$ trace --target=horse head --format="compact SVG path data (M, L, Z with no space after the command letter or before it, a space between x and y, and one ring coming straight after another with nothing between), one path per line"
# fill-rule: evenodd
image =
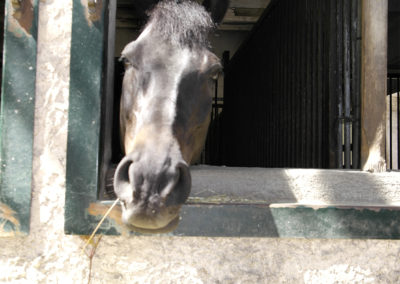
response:
M191 1L169 1L159 2L150 13L148 22L139 37L124 48L122 55L125 65L120 111L120 133L125 156L118 165L114 178L114 189L122 204L122 220L126 224L138 229L156 230L176 224L181 206L189 196L191 185L189 166L199 158L205 141L210 117L213 83L221 68L220 60L209 49L208 34L223 17L228 6L228 0L205 0L203 6Z

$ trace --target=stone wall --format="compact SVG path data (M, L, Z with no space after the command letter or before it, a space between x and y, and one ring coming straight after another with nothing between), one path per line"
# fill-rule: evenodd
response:
M103 237L93 258L92 273L92 283L304 283L394 283L400 280L400 268L399 264L400 242L393 240L336 240L231 238L135 237ZM69 75L69 55L71 30L72 0L41 0L40 13L35 128L33 190L31 220L31 231L28 237L0 238L0 283L87 283L90 259L80 251L85 241L78 236L65 236L63 230L64 218L65 166L68 113Z

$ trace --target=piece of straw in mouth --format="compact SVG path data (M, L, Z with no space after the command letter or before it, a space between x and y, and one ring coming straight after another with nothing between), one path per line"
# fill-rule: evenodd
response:
M103 223L105 219L110 213L117 203L120 201L118 197L107 211L98 224L92 233L82 249L82 253L84 253L85 250L88 245L93 238L97 231L100 227L102 223Z

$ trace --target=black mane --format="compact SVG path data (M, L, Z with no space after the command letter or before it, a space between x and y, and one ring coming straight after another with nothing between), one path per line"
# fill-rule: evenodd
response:
M184 46L191 48L196 47L209 47L208 36L209 32L215 27L210 15L205 9L205 8L196 2L188 1L164 0L156 5L153 10L149 14L150 18L147 25L152 25L152 31L155 32L165 40L177 45Z

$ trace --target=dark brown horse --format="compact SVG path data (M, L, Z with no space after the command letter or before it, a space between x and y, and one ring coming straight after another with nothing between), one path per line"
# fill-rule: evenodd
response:
M122 55L126 67L123 83L120 117L121 139L126 155L119 164L114 177L114 189L122 204L123 211L122 218L124 223L135 228L153 230L170 227L178 221L180 207L189 196L191 185L191 177L188 166L198 159L203 147L209 123L214 81L221 69L220 60L209 49L208 34L223 17L228 6L228 0L207 0L201 5L193 1L169 1L159 2L150 13L149 21L140 36L124 48Z

